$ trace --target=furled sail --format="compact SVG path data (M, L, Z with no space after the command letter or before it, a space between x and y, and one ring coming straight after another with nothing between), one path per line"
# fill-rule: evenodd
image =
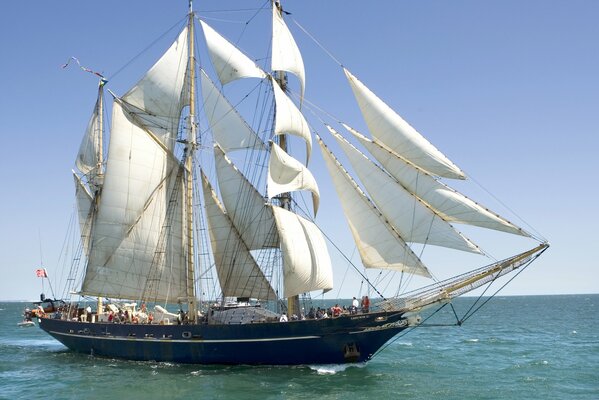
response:
M334 129L327 125L327 127L347 156L360 179L376 206L406 242L431 244L476 253L480 253L477 247L462 235L424 203L398 183L394 179L341 136Z
M227 297L246 297L262 299L277 299L276 295L270 284L257 264L226 213L205 175L202 173L203 194L206 206L206 216L216 268L223 295Z
M236 79L249 77L262 78L266 78L266 73L236 47L212 28L205 21L200 21L203 30L211 61L222 85L224 85Z
M137 116L142 124L166 145L170 149L174 148L179 120L184 103L182 92L185 81L185 73L188 63L188 57L187 28L185 28L172 45L161 58L134 87L127 92L121 99L125 104L126 109Z
M333 288L333 277L331 261L324 238L318 227L313 223L294 213L277 206L272 206L281 242L281 248L283 255L283 267L285 296L289 297L316 290L329 290Z
M353 134L361 143L402 186L426 203L447 221L466 224L526 236L530 236L527 232L460 193L437 180L426 172L411 164L380 144L365 137L355 130L344 124L345 128Z
M116 298L137 299L141 297L150 269L158 269L162 278L153 291L156 302L187 297L185 280L186 276L186 264L180 262L184 257L183 239L172 238L168 247L172 254L165 258L166 264L153 266L153 260L157 251L164 251L156 248L165 222L167 199L171 198L178 165L169 161L170 154L144 128L135 123L136 119L122 108L119 102L113 102L111 137L103 190L96 219L93 225L87 269L81 291L84 294ZM182 232L182 218L176 218L168 223L172 232Z
M370 132L377 140L396 153L423 169L434 175L450 178L465 179L463 172L410 125L347 70L343 68Z
M332 179L364 266L368 268L375 268L399 270L430 277L430 273L424 265L375 206L361 190L322 141L319 137L318 140L322 154Z
M251 250L278 247L279 240L276 230L274 218L271 208L267 206L264 198L233 164L225 155L224 151L216 144L214 150L216 162L217 177L222 200L228 215L247 247Z
M266 150L264 143L249 126L241 116L221 93L202 69L200 73L202 93L204 100L204 111L209 121L212 133L215 140L225 152L242 149L261 149Z
M87 256L89 249L89 242L92 218L91 212L92 210L93 198L88 189L83 183L77 174L73 171L78 212L78 216L82 241L84 252Z
M271 79L276 106L275 124L274 131L274 135L291 134L303 138L306 142L306 155L308 161L310 157L312 144L312 140L308 124L301 112L279 86L277 82L272 77Z
M270 199L282 193L300 190L308 190L312 192L314 210L314 214L317 213L320 197L318 187L315 179L311 172L300 162L288 154L275 143L271 141L271 149L268 174L268 198Z
M298 47L292 35L282 17L281 12L278 8L276 3L273 3L273 13L272 52L272 58L271 65L273 71L287 71L292 73L299 78L301 88L300 99L303 99L305 88L305 72L302 57Z

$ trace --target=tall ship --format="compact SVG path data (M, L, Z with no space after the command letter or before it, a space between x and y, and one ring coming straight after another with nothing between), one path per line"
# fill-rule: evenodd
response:
M80 234L62 301L42 301L36 311L40 328L73 351L107 357L185 363L218 364L336 364L368 361L401 332L419 325L422 311L448 304L455 298L524 269L549 247L547 243L451 187L453 182L467 179L463 171L340 63L338 73L345 76L361 112L367 131L360 132L347 121L338 121L308 96L303 57L286 21L287 14L277 1L266 4L272 16L272 33L264 32L270 51L266 58L251 58L213 28L189 3L189 13L173 43L133 87L120 96L111 91L107 80L101 76L96 104L77 155L73 173ZM455 227L468 225L519 237L533 244L500 261L487 256L481 266L449 279L439 280L422 260L425 249L446 249L445 261L458 251L488 255ZM321 222L332 216L318 214L319 205L325 201L334 203L346 216L337 228L350 231L356 256L342 254L333 233L322 230ZM361 290L349 304L314 307L314 299L334 289L333 269L342 271L347 264L347 276L336 276L335 282L357 280ZM432 280L416 290L409 286L418 276ZM238 95L237 88L249 88L247 95ZM317 157L322 168L310 168ZM199 45L207 57L199 57Z

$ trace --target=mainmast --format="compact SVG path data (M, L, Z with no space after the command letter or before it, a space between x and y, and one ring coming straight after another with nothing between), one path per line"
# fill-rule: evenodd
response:
M192 0L189 0L189 7L188 34L188 57L189 101L188 105L189 109L187 133L187 142L185 150L186 190L187 254L187 285L188 307L188 317L190 322L195 322L197 318L197 308L195 292L195 277L193 219L193 155L196 147L195 96L195 60L194 56L195 52L194 39L194 15L192 7Z

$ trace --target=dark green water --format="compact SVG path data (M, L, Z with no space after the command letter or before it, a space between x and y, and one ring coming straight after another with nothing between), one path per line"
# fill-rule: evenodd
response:
M599 294L561 296L497 297L461 327L420 327L395 340L369 363L355 366L317 366L271 367L177 365L165 363L137 362L99 358L72 353L37 328L17 328L25 303L0 303L0 398L7 399L342 399L599 399ZM453 314L450 309L444 309L433 322L451 321ZM467 298L456 301L458 314L469 307L472 300Z

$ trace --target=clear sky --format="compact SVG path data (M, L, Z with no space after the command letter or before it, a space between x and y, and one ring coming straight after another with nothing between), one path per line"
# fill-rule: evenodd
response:
M481 185L517 213L516 217L483 191L466 193L520 225L519 216L550 241L552 247L502 293L511 294L599 293L598 263L594 257L599 219L596 212L599 136L599 1L549 1L411 1L286 0L283 6L293 14L287 20L302 50L306 67L306 98L366 133L364 123L340 68L301 31L291 18L297 21L350 70ZM34 271L42 263L54 277L74 203L71 168L95 99L97 79L74 68L60 69L70 56L77 56L84 65L112 77L108 87L121 95L138 79L149 64L123 66L185 17L187 4L182 0L31 1L3 1L0 16L0 133L2 140L0 151L0 299L34 299L42 286ZM260 8L264 1L205 1L193 3L200 16L210 17L209 23L231 39L240 37L244 24L256 11L244 11L225 14L207 11ZM268 48L269 13L259 12L238 42L247 53L253 51L255 41ZM345 227L336 202L322 208L318 220L333 230ZM171 31L149 51L148 58L155 59L177 32ZM513 239L493 236L482 240L503 247ZM323 196L333 193L327 176L321 189ZM319 154L314 161L315 174L324 172ZM341 245L351 254L353 247L346 233ZM336 285L341 281L346 266L337 265ZM459 270L439 268L441 277ZM351 296L351 289L340 296Z

